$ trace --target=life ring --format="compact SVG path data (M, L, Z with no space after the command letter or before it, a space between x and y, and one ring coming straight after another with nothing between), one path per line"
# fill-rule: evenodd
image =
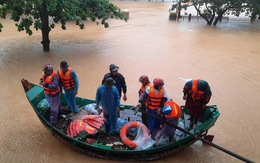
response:
M132 148L136 148L137 146L137 144L133 141L129 139L126 135L127 131L132 127L141 128L144 135L145 140L148 137L149 131L147 127L142 123L137 121L132 121L124 125L121 129L120 133L120 137L125 145Z

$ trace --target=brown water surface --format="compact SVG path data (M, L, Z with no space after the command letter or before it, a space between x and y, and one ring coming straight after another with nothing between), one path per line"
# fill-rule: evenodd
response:
M72 23L68 23L67 30L63 31L59 27L51 31L50 35L51 43L51 51L47 53L42 52L42 47L40 43L41 35L40 31L35 31L33 36L28 36L24 33L17 32L12 21L8 20L0 20L5 25L4 30L0 35L0 74L1 92L0 100L1 106L0 131L0 162L100 162L104 162L104 160L83 155L75 151L52 136L44 127L34 113L24 94L20 81L23 77L34 83L38 83L42 70L42 66L47 62L58 68L60 60L66 60L75 69L80 80L79 96L87 98L94 99L96 90L112 62L120 67L119 71L125 76L128 87L128 101L122 104L136 105L137 101L137 92L140 86L138 79L142 74L147 74L151 80L158 76L165 80L165 88L169 96L183 106L182 91L184 83L178 77L189 78L199 78L207 80L214 94L209 104L218 104L221 114L217 122L209 133L215 135L214 142L219 145L256 162L260 160L260 129L259 125L260 111L260 48L259 44L260 36L260 23L238 22L231 21L219 23L217 27L208 27L204 21L194 22L181 21L177 22L168 20L168 13L171 3L153 2L113 2L123 9L127 8L130 12L130 18L128 22L110 20L110 28L106 29L93 23L87 23L86 30L81 30ZM172 156L153 162L205 162L239 162L239 160L208 145L198 142L186 149Z

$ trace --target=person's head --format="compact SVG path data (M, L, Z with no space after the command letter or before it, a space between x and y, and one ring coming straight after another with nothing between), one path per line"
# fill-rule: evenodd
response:
M164 83L163 79L159 78L155 78L153 81L153 85L156 90L159 90L163 87Z
M68 70L69 65L68 64L66 61L61 61L60 63L60 67L63 73L66 73Z
M47 76L52 74L53 72L53 66L49 64L47 64L43 67L43 71Z
M143 86L144 86L149 83L150 83L148 76L144 75L143 75L139 78L139 82L141 82Z
M109 67L109 69L112 75L115 76L117 75L119 67L114 64L111 64Z
M112 87L116 82L112 77L109 77L105 79L104 84L104 85L108 87Z
M209 87L209 84L204 80L199 80L199 84L198 82L199 87L198 85L200 91L204 92L204 93L208 91Z

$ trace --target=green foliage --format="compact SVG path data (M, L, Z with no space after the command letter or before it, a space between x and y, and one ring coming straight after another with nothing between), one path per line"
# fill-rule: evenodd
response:
M247 0L246 3L245 9L246 15L250 17L252 22L254 20L255 20L258 15L258 19L260 16L260 1L258 0Z
M222 16L226 14L227 15L231 14L237 16L239 16L241 12L246 12L246 16L247 15L253 19L260 16L260 0L192 0L192 3L195 8L200 16L204 18L209 26L213 23L215 26L219 20L221 20ZM171 11L175 11L179 9L186 9L187 7L187 0L182 0L181 4L183 5L179 6L178 2L175 2L170 10Z
M55 24L60 24L61 28L65 30L66 28L66 23L69 21L75 21L75 24L79 26L80 30L85 28L84 22L88 21L92 21L102 25L106 28L109 27L107 20L111 18L114 19L119 19L123 20L124 18L121 12L120 8L109 2L109 0L0 0L0 17L5 19L6 9L11 10L11 17L16 23L18 31L27 31L25 32L31 36L32 32L31 28L39 29L42 30L44 25L48 25L50 30L51 28L55 28ZM49 24L49 16L53 18L53 22ZM2 27L0 23L0 31ZM5 6L4 10L2 6Z
M210 25L213 23L215 26L220 19L221 19L224 14L232 14L238 16L243 10L243 4L245 0L193 0L193 5L197 11L200 16L204 18L207 22L208 25ZM214 24L213 22L214 20Z
M176 13L176 10L181 9L182 9L186 10L187 8L188 6L189 8L189 1L191 0L181 0L181 5L180 7L178 2L174 2L174 3L171 8L170 11L175 11Z
M5 18L6 16L6 8L7 6L5 4L1 3L1 0L0 3L0 18ZM2 25L0 21L0 32L2 32L3 25Z

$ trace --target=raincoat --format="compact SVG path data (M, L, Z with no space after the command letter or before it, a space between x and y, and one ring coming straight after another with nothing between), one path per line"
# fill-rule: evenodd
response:
M120 99L118 91L116 87L114 86L113 86L110 88L106 86L102 85L98 87L96 94L96 103L101 105L103 110L104 117L106 118L106 123L105 123L109 130L110 134L116 134L117 113L117 111L116 107L118 107L120 106Z
M122 74L118 73L116 73L118 74L114 76L114 75L111 74L113 73L107 73L104 77L102 81L102 84L104 84L105 79L109 77L112 77L116 82L114 86L118 89L119 95L121 98L121 94L123 91L124 95L127 91L127 88L124 76Z

